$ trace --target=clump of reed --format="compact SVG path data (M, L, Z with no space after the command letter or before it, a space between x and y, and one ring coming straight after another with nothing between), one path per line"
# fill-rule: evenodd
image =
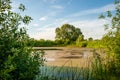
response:
M54 66L44 66L40 68L41 74L38 75L36 79L37 80L120 80L120 77L116 75L112 75L109 71L108 66L110 63L107 63L107 61L106 57L103 52L100 53L99 51L99 53L95 50L93 50L93 55L90 59L89 57L87 61L86 59L86 67L77 67L79 66L74 67L73 68L72 63L71 61L71 66L68 66L70 67L64 65L60 67Z

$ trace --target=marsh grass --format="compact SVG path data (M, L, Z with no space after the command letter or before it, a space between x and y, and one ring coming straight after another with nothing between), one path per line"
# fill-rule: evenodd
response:
M103 56L100 54L95 50L93 50L93 57L91 58L87 58L89 59L83 64L87 66L85 67L80 67L78 66L74 67L72 61L70 60L68 60L72 63L68 64L71 66L66 66L64 65L68 63L68 61L65 62L63 66L46 66L40 67L41 74L38 75L36 79L37 80L120 80L120 77L117 75L112 75L109 71L108 66L107 68L108 64L106 61L105 57L101 57Z

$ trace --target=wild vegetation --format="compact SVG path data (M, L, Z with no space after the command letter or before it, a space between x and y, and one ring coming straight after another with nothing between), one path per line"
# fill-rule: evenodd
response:
M63 42L64 44L68 44L72 43L77 40L78 37L83 35L82 34L82 33L80 29L73 26L73 25L67 24L65 24L60 27L62 28L56 28L55 32L56 30L56 38L55 36L56 40Z
M102 40L103 40L104 43L105 41L105 46L107 47L107 51L106 52L108 55L107 59L108 57L108 65L107 67L109 72L115 75L116 75L120 74L120 2L116 0L114 4L115 4L115 12L116 10L115 14L111 14L113 13L109 11L108 10L107 15L103 15L103 14L99 17L103 19L107 19L111 20L110 24L105 24L105 27L108 31L109 32L105 35L104 36Z
M107 34L104 35L102 39L98 40L94 40L90 37L88 40L84 39L84 36L79 28L77 28L74 26L69 24L65 24L58 28L56 28L56 39L55 41L40 39L42 40L36 40L29 38L29 37L25 28L25 27L20 28L18 27L22 24L29 24L29 23L32 19L31 17L24 15L26 16L21 16L20 13L13 12L10 0L0 0L0 79L3 80L36 80L34 79L43 80L78 80L119 80L120 78L119 76L120 72L120 1L116 0L114 4L115 6L115 13L111 14L113 13L109 11L108 10L106 14L102 14L99 18L111 20L109 24L105 24L105 29L107 29ZM35 51L31 48L34 47L39 47L42 46L42 47L49 46L70 46L87 47L94 48L93 54L93 58L91 60L91 66L88 66L88 68L82 68L78 70L77 68L68 68L60 67L56 70L58 75L61 75L61 72L66 74L72 72L71 77L69 75L66 77L57 77L53 75L51 76L42 74L41 66L44 66L44 61L45 61L43 57L44 53L43 51ZM105 55L103 58L102 53L98 53L95 48L100 49L100 48L104 49L105 53ZM26 7L22 4L20 4L19 9L20 11L24 11ZM53 69L57 69L55 68L53 67ZM55 73L52 74L56 74L56 71ZM44 69L47 70L49 69Z
M27 46L27 41L29 40L29 36L27 35L25 27L19 28L19 25L24 24L28 24L32 19L31 17L27 16L22 16L18 13L14 12L12 12L12 8L10 0L0 0L0 80L31 80L35 79L37 74L40 73L39 68L41 66L42 66L44 61L43 56L44 53L39 51L38 52L31 50L33 49ZM21 4L20 4L19 8L22 12L23 11L25 10L25 6Z

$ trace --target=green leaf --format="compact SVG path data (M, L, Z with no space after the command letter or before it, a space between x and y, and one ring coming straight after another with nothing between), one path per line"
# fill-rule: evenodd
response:
M19 8L22 12L23 11L25 10L25 6L22 4L20 4Z

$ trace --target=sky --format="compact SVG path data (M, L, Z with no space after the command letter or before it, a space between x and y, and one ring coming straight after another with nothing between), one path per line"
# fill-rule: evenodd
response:
M44 39L47 40L47 39L51 40L55 40L55 30L57 27L61 27L64 24L70 24L75 26L76 27L80 28L85 38L86 39L90 37L94 38L95 39L100 39L105 33L104 28L104 24L108 22L106 20L98 19L99 15L103 13L104 13L109 10L113 11L115 10L113 2L115 1L113 0L10 0L12 1L13 11L17 11L17 8L19 5L21 3L25 5L26 9L23 13L20 14L24 15L28 15L32 17L33 19L29 25L26 25L22 24L21 27L26 27L28 33L31 38L34 38L38 40L40 39Z

